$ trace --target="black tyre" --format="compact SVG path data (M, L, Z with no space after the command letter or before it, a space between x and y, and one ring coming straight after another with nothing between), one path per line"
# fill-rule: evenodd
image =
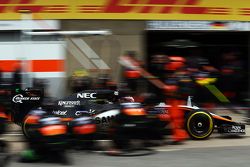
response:
M214 129L214 121L210 113L209 113L205 111L191 111L187 116L185 121L186 129L188 133L192 139L201 140L208 138L212 133Z
M25 125L23 122L21 125L22 132L25 138L27 139L28 137L26 132Z

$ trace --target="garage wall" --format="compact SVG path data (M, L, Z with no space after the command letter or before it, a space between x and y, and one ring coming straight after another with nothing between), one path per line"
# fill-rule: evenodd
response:
M81 68L90 69L97 68L93 62L93 59L89 58L91 55L95 54L99 56L99 58L105 62L107 66L111 68L112 74L115 80L118 80L120 76L120 66L117 62L118 57L125 53L127 51L136 51L139 59L144 59L144 38L143 40L145 25L145 21L115 21L91 20L87 21L81 20L66 20L62 22L62 29L65 30L79 31L88 30L93 30L108 29L112 31L112 35L108 36L100 36L78 37L71 37L66 39L68 52L67 53L66 63L67 67L67 76L70 76L74 70ZM90 47L95 53L86 52ZM87 44L89 48L85 48L84 44ZM99 70L100 73L106 70Z
M32 79L36 78L45 79L48 81L48 91L51 97L60 97L64 96L65 86L65 77L64 66L65 62L64 41L28 41L26 42L0 42L0 49L2 54L0 57L0 66L3 73L3 77L7 78L11 78L13 74L12 74L20 65L24 71L22 75L23 79L23 89L27 87L32 87ZM53 64L53 66L50 65Z

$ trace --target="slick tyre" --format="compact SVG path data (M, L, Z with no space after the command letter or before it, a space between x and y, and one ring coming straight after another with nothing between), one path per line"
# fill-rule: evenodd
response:
M198 111L192 111L187 115L185 123L186 129L189 135L192 139L199 140L203 140L208 138L212 133L214 129L214 121L210 113L209 113L205 111L200 111L200 110Z

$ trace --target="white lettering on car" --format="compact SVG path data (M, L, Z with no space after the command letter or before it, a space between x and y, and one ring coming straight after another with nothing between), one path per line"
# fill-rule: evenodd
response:
M65 111L57 110L53 110L52 112L53 114L63 116L67 114L67 110Z
M95 97L96 93L77 93L77 98L90 98L95 99L96 97L96 95Z

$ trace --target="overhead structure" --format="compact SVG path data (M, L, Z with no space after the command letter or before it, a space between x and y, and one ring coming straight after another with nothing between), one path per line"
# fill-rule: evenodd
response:
M78 35L83 36L100 35L110 35L112 34L111 31L107 30L93 30L88 31L41 31L37 32L39 31L34 32L28 31L30 32L24 32L25 35L39 36L54 35Z
M250 1L244 0L202 0L125 0L76 0L72 1L66 0L55 0L51 1L37 0L4 0L4 2L0 4L0 15L1 19L12 20L22 19L21 13L30 13L34 14L34 19L40 20L41 19L115 19L138 20L152 20L156 19L163 20L219 20L242 21L250 21Z

